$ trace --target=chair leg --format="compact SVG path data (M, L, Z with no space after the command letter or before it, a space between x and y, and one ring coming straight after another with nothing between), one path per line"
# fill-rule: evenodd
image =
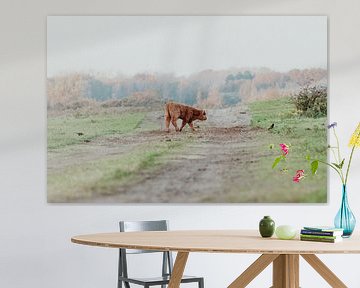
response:
M198 283L198 287L200 288L204 288L204 279L200 279Z
M119 277L123 275L122 270L122 254L120 248L119 250L119 254L118 267L118 283L117 288L122 288L122 282L119 278Z

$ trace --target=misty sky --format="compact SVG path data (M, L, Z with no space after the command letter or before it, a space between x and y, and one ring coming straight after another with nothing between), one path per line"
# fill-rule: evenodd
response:
M279 71L286 71L296 68L300 69L318 67L327 69L327 16L184 16L48 16L47 21L47 77L70 72L84 72L132 75L141 72L173 73L177 75L187 75L207 69L226 69L236 67L267 67Z

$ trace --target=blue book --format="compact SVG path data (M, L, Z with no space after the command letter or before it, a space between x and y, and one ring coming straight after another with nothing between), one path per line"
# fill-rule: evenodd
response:
M301 234L305 235L309 235L328 236L339 236L343 235L343 230L342 228L338 228L326 226L316 226L312 227L308 226L307 227L303 227L302 231L301 229Z

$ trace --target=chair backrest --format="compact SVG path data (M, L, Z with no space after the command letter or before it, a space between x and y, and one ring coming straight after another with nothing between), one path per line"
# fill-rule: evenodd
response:
M119 249L119 276L123 276L128 277L127 266L127 259L126 255L129 254L152 253L159 253L159 252L163 253L162 268L162 276L171 275L172 271L173 264L173 260L171 252L167 251L166 252L160 251L141 250L131 249ZM166 231L170 228L167 220L159 220L157 221L119 221L120 228L120 232L126 232L149 231Z
M167 231L169 226L168 221L166 220L156 220L154 221L121 221L119 222L120 226L120 231L123 232L147 231Z
M120 232L128 232L147 231L166 231L169 229L169 225L167 220L157 220L155 221L121 221L119 222L120 228ZM126 254L130 254L151 253L155 253L160 251L141 250L131 249L130 249L126 249Z

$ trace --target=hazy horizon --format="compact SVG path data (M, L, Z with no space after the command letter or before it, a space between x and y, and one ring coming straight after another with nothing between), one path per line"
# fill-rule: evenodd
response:
M47 78L50 79L56 77L68 76L75 74L89 75L95 77L100 77L115 78L119 77L130 78L137 76L135 75L144 74L166 76L168 75L177 78L186 78L205 72L212 71L217 72L228 71L232 71L232 73L239 71L244 71L242 72L249 71L255 73L259 70L265 71L265 69L270 69L271 72L279 73L283 73L285 74L297 69L301 71L303 70L320 69L327 70L327 67L314 67L294 68L287 70L281 71L272 69L268 67L228 67L230 68L218 69L206 69L193 72L189 74L177 74L173 72L144 71L138 71L132 74L128 74L119 72L109 71L103 71L81 70L75 70L67 72L65 71L60 71L53 75L48 75Z
M75 72L96 74L132 76L139 73L148 73L171 74L178 76L188 76L205 70L254 69L267 68L280 72L286 72L295 69L327 68L327 16L322 16L48 16L47 23L47 76L51 77Z

